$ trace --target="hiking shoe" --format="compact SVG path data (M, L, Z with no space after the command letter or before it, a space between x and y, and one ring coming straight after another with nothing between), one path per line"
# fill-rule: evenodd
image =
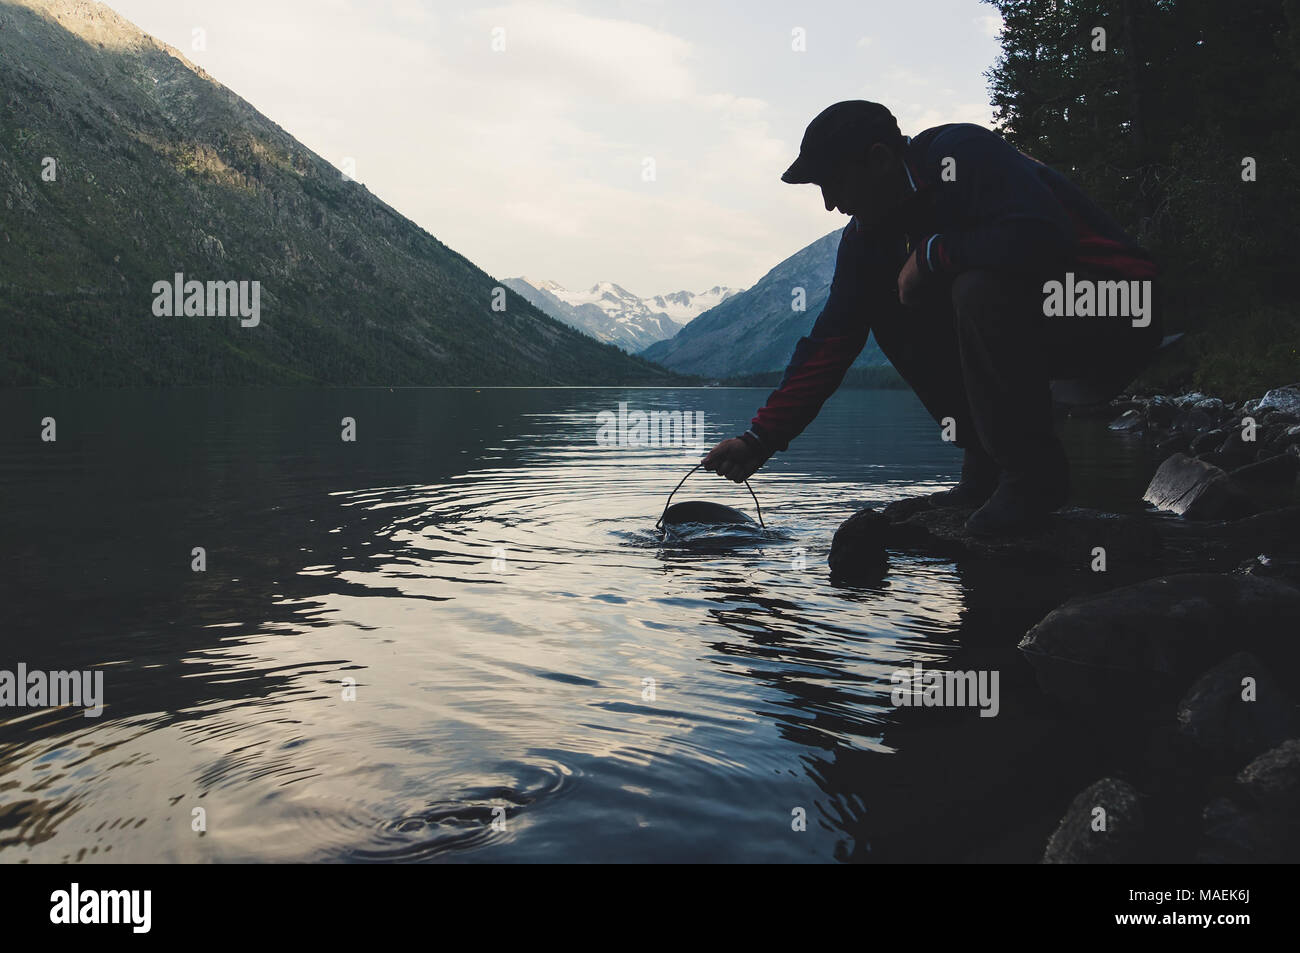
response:
M1068 465L1055 465L1033 472L1005 473L991 497L967 519L965 528L971 535L980 536L1012 535L1033 530L1041 525L1052 512L1064 505L1069 495Z
M929 498L932 505L939 507L978 507L987 501L997 489L1000 471L998 465L980 448L969 448L964 451L960 483L948 490L933 494Z

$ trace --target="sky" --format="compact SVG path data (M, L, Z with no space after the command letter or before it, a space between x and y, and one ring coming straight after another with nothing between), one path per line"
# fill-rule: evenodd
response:
M672 291L751 286L780 261L848 220L824 209L817 186L780 183L811 118L835 100L870 99L890 106L906 135L948 121L992 123L985 74L998 55L996 9L975 0L804 0L632 0L469 3L452 0L109 0L109 6L196 63L312 150L350 172L372 192L496 278L552 279L573 290L610 280L643 297Z

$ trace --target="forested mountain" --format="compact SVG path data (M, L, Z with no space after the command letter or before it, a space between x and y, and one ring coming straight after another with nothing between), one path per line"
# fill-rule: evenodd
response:
M569 384L671 382L674 376L548 318L511 291L350 179L175 51L144 34L104 5L83 0L0 0L0 369L0 384ZM180 273L186 282L258 282L260 317L254 325L234 316L160 316L154 285Z

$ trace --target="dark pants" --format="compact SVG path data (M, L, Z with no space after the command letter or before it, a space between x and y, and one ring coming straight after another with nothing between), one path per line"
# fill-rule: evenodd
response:
M955 421L955 444L964 448L982 448L1004 471L1028 473L1053 464L1062 451L1054 432L1050 381L1083 378L1101 382L1109 397L1118 392L1146 365L1162 338L1158 297L1148 327L1133 327L1131 317L1045 317L1043 283L987 271L968 271L929 289L921 306L895 306L872 323L880 347L937 422L950 417Z

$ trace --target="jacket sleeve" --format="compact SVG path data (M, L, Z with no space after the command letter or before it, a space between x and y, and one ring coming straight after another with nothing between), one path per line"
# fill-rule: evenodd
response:
M979 268L1038 274L1062 269L1075 251L1076 234L1069 213L1039 173L1040 166L1001 137L980 127L961 124L935 137L926 152L925 171L937 184L936 217L941 230L919 242L919 264L924 271L943 274ZM945 169L952 178L945 181Z
M863 349L870 331L870 308L887 303L892 293L896 304L896 267L891 270L878 240L859 230L855 219L851 220L841 236L829 297L809 334L799 340L779 385L752 419L749 434L767 454L783 449L811 423Z

